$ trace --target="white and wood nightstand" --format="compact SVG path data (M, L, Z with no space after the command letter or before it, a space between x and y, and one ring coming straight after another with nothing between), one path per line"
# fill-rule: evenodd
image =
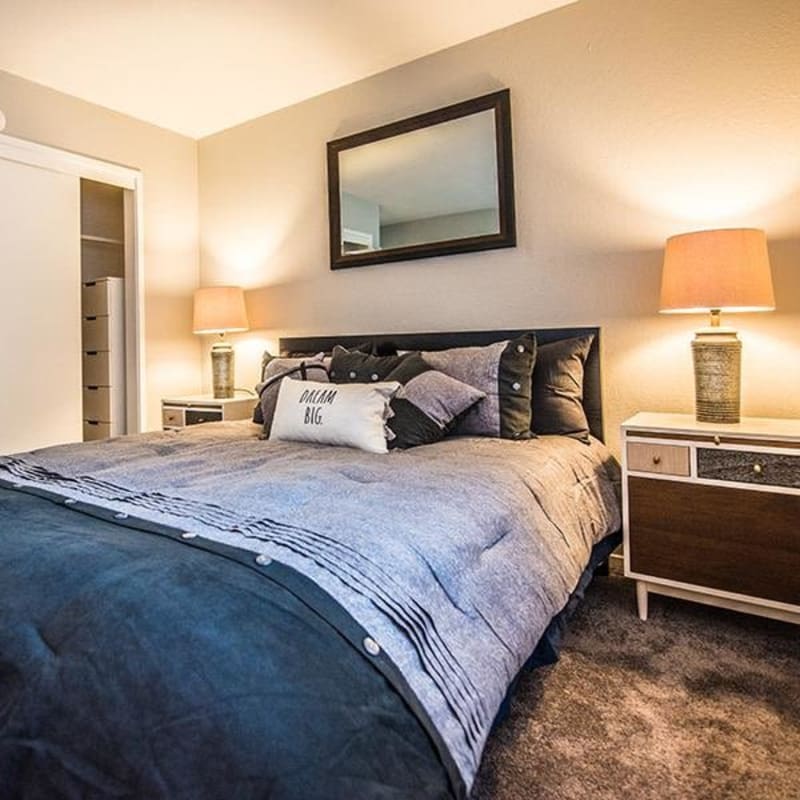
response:
M661 594L779 619L800 624L800 421L744 417L739 424L722 425L696 422L693 415L640 413L622 424L623 500L625 575L636 580L639 618L647 620L648 593Z
M241 394L233 398L225 399L217 399L207 395L175 396L162 399L162 424L163 430L172 430L206 422L236 420L251 418L257 399L254 395L247 395Z

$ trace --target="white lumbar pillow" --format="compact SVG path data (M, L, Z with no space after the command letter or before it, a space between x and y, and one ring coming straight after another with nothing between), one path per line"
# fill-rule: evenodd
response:
M385 422L393 414L388 404L401 386L397 381L366 384L335 384L310 381L283 381L280 386L269 438L275 440L296 441L355 447L373 453L388 453Z

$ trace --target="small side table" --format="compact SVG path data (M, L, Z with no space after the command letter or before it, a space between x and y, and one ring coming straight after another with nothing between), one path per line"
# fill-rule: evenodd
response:
M187 426L209 422L247 419L252 417L253 409L257 401L255 396L241 394L233 398L218 399L208 395L173 396L162 399L162 430L176 430Z
M648 593L662 594L800 624L800 420L755 418L743 418L739 424L697 423L692 415L639 413L622 425L625 575L636 580L639 617L647 619Z

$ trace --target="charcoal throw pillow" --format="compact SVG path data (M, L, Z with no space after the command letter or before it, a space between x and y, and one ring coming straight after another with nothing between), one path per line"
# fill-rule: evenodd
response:
M355 346L351 346L346 350L366 353L379 354L375 352L375 344L370 341L365 341ZM282 357L295 358L308 358L317 357L319 354L315 352L303 351L288 351L282 352ZM334 347L340 347L340 345L334 345Z
M330 359L325 360L325 354L321 352L300 357L280 357L272 355L269 351L264 351L261 360L261 380L254 388L259 399L254 408L252 421L257 424L264 425L264 418L262 404L262 391L267 381L282 373L286 372L304 363L323 363L327 368ZM277 390L271 398L271 409L274 409L274 403L277 396ZM317 377L321 374L317 369L311 378L324 379Z
M310 380L327 383L329 381L327 369L323 362L322 353L310 359L276 358L271 360L264 368L264 379L256 388L259 397L259 401L253 421L263 425L262 438L268 438L269 436L281 383L286 379L294 381L305 381Z
M533 376L532 428L536 434L562 434L588 442L589 427L583 404L583 388L585 363L594 338L594 334L539 345Z
M455 434L489 436L511 439L531 439L531 377L537 357L537 344L535 334L529 333L512 340L505 340L483 347L467 347L438 351L425 351L422 355L430 366L483 392L486 396L461 418L455 428Z
M254 406L252 420L253 423L263 425L263 414L260 401L260 393L265 379L265 375L268 364L277 358L266 349L262 354L261 364L260 381L255 387L256 394L259 398Z
M394 415L386 422L393 435L389 442L389 447L406 448L438 442L444 437L457 418L485 397L484 392L430 367L419 353L410 353L399 366L388 375L387 380L400 382L401 387L390 403Z
M400 387L398 382L380 382L372 384L337 384L309 381L302 382L286 380L281 383L269 439L274 440L294 441L353 447L372 453L386 453L388 449L386 423L391 414L389 402Z
M391 355L379 356L357 351L352 351L340 346L333 347L330 369L330 380L335 383L373 383L386 380L388 375L401 364L408 355Z

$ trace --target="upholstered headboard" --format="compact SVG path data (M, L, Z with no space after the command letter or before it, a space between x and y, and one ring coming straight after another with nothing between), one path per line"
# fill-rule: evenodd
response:
M328 352L338 343L346 347L354 347L369 341L376 343L392 343L400 350L440 350L454 347L481 346L506 339L514 338L534 330L540 344L591 334L595 335L585 366L584 389L584 406L592 435L603 441L603 425L600 365L600 329L596 327L574 328L532 329L485 331L346 335L342 336L314 336L282 338L279 343L281 354Z

